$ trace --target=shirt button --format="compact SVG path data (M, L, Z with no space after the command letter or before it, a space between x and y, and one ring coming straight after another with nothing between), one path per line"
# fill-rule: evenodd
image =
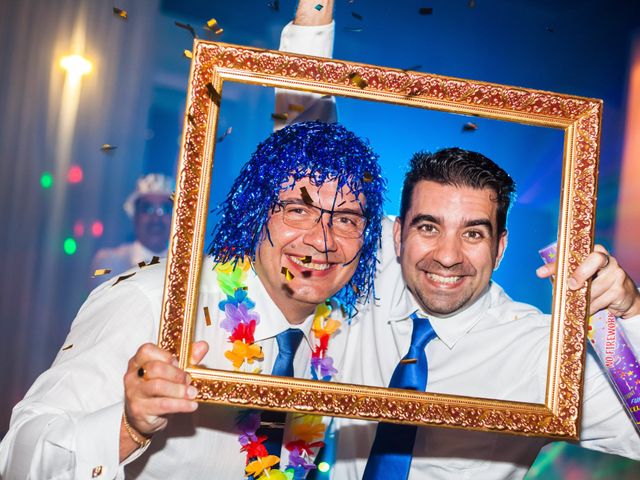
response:
M100 466L96 466L92 471L92 478L94 478L99 477L102 473L103 468L102 465L98 465Z

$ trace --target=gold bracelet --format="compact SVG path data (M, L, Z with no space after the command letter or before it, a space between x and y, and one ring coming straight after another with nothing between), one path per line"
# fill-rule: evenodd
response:
M150 437L143 440L141 440L140 436L136 433L127 420L126 413L123 412L122 419L123 424L127 432L132 440L137 444L139 448L145 448L151 441Z

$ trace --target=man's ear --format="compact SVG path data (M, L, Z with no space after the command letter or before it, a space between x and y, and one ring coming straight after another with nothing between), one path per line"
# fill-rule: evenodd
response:
M500 234L498 241L497 250L497 254L494 267L494 271L498 269L502 260L508 244L508 233L506 230Z
M396 217L393 228L394 244L395 251L396 257L400 257L401 249L402 225L402 220L398 217Z

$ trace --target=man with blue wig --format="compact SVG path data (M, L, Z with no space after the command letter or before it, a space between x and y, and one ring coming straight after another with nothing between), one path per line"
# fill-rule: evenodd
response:
M306 121L280 130L261 143L236 180L221 208L221 216L202 270L198 311L211 313L196 321L194 338L205 340L193 343L191 363L219 369L331 380L340 371L346 326L339 313L354 311L356 301L370 298L381 231L382 207L385 187L376 156L366 142L340 125ZM314 467L313 456L323 444L324 428L321 417L233 409L222 405L197 404L194 399L197 393L188 374L178 368L175 358L154 344L157 337L165 269L162 263L134 271L135 275L121 282L108 282L94 290L76 318L68 336L52 367L38 378L26 396L14 409L10 429L0 448L0 477L5 478L134 478L242 479L303 479Z

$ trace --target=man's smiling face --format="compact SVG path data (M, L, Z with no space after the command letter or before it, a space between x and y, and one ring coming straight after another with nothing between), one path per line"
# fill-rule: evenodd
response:
M341 230L352 227L351 221L363 215L364 197L357 199L346 186L337 191L337 181L327 181L318 189L307 177L295 183L292 189L283 190L279 196L279 204L269 218L267 225L269 236L262 239L256 254L255 269L270 296L291 323L299 323L321 303L335 294L350 280L357 268L363 237L349 238L338 234ZM318 208L334 212L333 221L327 211L308 229L292 226L304 216L310 214L317 218ZM291 274L288 280L283 272L283 266ZM285 208L290 216L285 224ZM339 227L336 222L343 223Z
M400 259L404 278L407 286L426 313L445 316L461 311L474 303L488 285L494 268L498 265L506 246L506 232L497 233L496 219L497 205L494 191L488 188L476 189L470 187L446 185L423 180L416 184L412 194L411 203L401 226L399 219L394 226L394 238L397 255Z

